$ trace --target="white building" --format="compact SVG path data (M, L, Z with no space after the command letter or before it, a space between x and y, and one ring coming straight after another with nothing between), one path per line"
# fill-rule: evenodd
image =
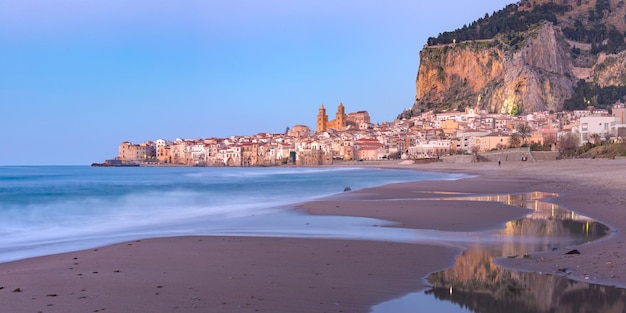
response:
M580 133L580 143L581 145L587 142L590 142L590 138L595 134L598 134L604 140L610 139L612 137L616 136L616 132L617 118L612 116L584 116L580 118L580 124L576 129L572 129L572 132Z

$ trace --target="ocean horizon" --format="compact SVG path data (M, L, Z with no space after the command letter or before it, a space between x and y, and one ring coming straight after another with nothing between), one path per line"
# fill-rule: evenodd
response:
M289 168L284 167L254 168L145 167L103 168L84 166L0 166L0 262L4 262L45 255L91 248L132 240L161 237L196 235L275 236L317 238L341 238L410 241L413 236L402 229L379 227L372 231L372 225L380 225L386 222L368 218L328 216L312 216L293 208L295 204L319 199L343 192L346 187L354 190L394 183L427 180L455 180L466 176L461 174L436 173L411 170L349 167Z

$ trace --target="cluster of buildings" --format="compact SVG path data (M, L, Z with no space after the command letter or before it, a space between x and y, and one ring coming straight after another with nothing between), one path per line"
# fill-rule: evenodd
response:
M163 139L136 144L124 142L119 145L119 155L113 160L107 160L106 165L130 165L145 164L199 166L259 166L296 165L305 166L326 165L347 161L396 159L432 159L447 155L470 154L510 148L512 135L519 129L520 124L526 124L531 131L525 138L525 142L555 150L562 136L574 136L579 145L596 140L617 140L626 137L626 109L623 103L615 104L610 115L607 110L584 110L558 113L540 112L515 117L504 114L491 114L473 109L467 109L463 112L425 113L411 119L372 124L368 112L362 111L346 114L344 105L340 102L333 120L329 120L324 105L319 108L317 118L317 127L315 131L304 125L297 125L280 134L262 133L246 136L233 136L228 138L178 139L171 141Z

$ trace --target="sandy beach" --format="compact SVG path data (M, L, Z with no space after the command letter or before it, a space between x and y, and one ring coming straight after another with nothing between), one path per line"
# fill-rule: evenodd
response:
M373 305L427 288L426 275L450 267L462 249L453 246L420 243L410 244L350 240L242 237L175 237L141 240L88 250L47 256L0 264L0 300L3 312L171 312L186 311L209 312L368 312ZM499 167L497 163L394 165L399 168L475 174L479 177L452 181L430 181L396 184L349 192L327 199L298 205L298 209L314 214L374 217L395 222L395 227L469 232L502 227L504 223L527 214L527 209L508 207L500 203L468 201L436 201L441 193L486 194L502 194L540 191L559 193L552 201L578 213L597 219L611 228L610 235L594 242L566 249L532 254L528 258L500 259L497 263L517 270L559 275L558 269L569 268L568 277L576 280L626 287L626 255L624 251L626 216L624 191L626 186L626 159L606 160L583 159L536 162L505 162ZM565 255L567 249L577 249L581 254ZM372 201L359 202L354 199L367 199Z

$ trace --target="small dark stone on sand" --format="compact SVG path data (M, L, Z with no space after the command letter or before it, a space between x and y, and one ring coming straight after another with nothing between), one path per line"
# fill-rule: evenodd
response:
M52 294L48 294L45 296L50 297L57 297L57 294L53 293Z
M568 255L577 255L582 254L576 249L570 251L564 254Z
M18 293L21 292L23 291L19 288L17 288L12 291Z
M345 187L344 189L344 193L345 192L353 190L349 187Z

